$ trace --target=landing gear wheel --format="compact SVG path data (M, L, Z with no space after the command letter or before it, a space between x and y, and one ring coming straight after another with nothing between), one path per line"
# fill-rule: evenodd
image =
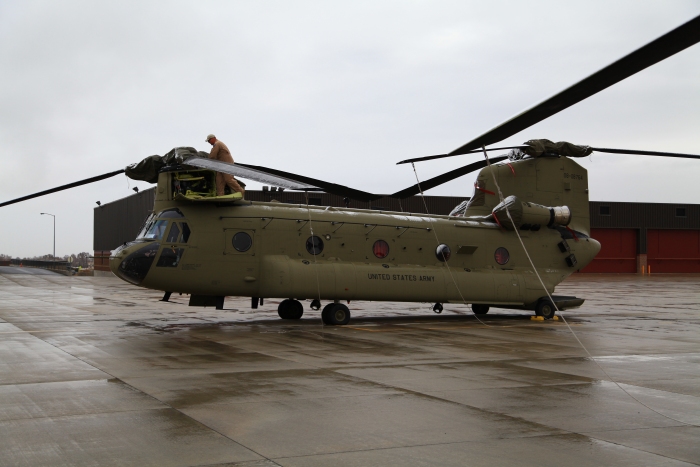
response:
M350 319L350 310L346 305L342 304L335 304L330 315L330 323L333 325L344 325L348 323Z
M325 325L344 325L348 323L350 319L350 310L346 305L338 303L333 303L325 306L322 313L322 319Z
M321 316L322 318L322 322L326 325L332 325L331 321L330 320L330 313L332 313L332 310L335 305L335 303L329 303L323 308Z
M542 299L536 304L535 312L537 316L541 316L545 319L551 319L555 316L556 310L553 303L548 299Z
M489 309L490 309L488 305L478 304L472 304L471 308L472 308L473 313L479 315L484 315L488 313Z
M278 315L283 319L300 319L303 314L303 305L297 300L290 299L286 299L281 302L278 307Z
M438 314L442 313L443 309L443 305L440 303L435 303L435 304L433 307L433 311L437 314Z

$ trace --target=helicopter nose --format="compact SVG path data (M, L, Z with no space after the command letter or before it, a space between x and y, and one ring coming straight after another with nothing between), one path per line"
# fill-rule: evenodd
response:
M147 245L134 248L136 245L127 245L116 250L110 260L110 268L113 273L120 278L133 284L138 285L143 281L152 265L160 247L160 243L148 243Z

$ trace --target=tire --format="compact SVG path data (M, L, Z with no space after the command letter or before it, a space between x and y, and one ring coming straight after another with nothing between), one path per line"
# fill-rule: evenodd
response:
M346 305L338 303L333 306L328 314L329 324L334 325L345 325L349 323L350 317L350 310Z
M478 304L472 304L471 308L472 308L473 313L479 315L483 315L487 314L490 308L488 305Z
M278 315L283 319L300 319L303 314L303 305L299 301L290 299L286 299L281 302L278 307Z
M301 302L297 300L292 300L289 306L288 317L287 319L300 319L303 314L303 306Z
M548 299L541 299L537 304L535 310L536 315L544 317L544 319L551 319L555 316L556 310L553 303Z
M330 320L330 314L335 304L336 303L329 303L323 308L321 316L322 320L322 322L326 325L332 325L331 321Z
M288 299L281 301L278 307L278 314L280 318L284 319L288 319L289 302L292 301Z

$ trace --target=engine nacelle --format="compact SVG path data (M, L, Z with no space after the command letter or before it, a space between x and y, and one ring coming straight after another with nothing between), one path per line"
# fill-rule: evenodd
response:
M542 226L552 226L556 225L567 226L571 221L571 210L566 206L548 207L533 203L519 200L516 196L510 195L503 202L498 204L492 211L492 216L497 223L508 230L522 229L523 230L537 230ZM510 212L510 218L507 216ZM506 211L507 206L508 214Z

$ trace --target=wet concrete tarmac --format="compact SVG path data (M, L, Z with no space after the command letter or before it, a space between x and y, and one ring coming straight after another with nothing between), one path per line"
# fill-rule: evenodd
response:
M578 276L563 283L556 292L587 298L583 307L563 314L596 361L589 358L562 321L530 321L530 313L494 309L479 323L465 306L448 304L439 316L426 304L352 302L353 319L346 327L322 327L319 313L307 309L300 322L278 320L273 299L254 312L247 299L227 299L225 311L186 307L186 297L174 296L171 303L159 302L160 293L136 288L114 278L15 273L17 268L2 268L0 278L0 465L314 466L407 465L667 466L700 464L700 276ZM654 412L625 393L613 380Z

